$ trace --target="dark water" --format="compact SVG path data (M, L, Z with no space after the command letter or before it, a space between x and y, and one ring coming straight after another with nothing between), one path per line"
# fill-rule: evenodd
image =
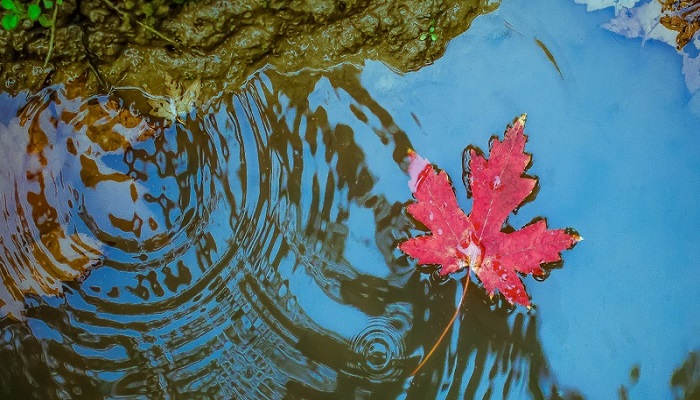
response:
M17 185L5 194L6 201L19 197L16 210L34 215L25 228L40 242L44 215L53 214L68 227L64 230L102 244L100 263L84 280L65 284L61 298L29 295L25 312L13 311L25 324L6 319L3 325L3 388L9 394L112 396L146 395L153 398L192 394L244 398L396 396L403 392L432 397L443 382L454 380L440 362L410 383L404 380L417 363L424 346L431 346L449 319L461 291L457 281L437 281L417 272L396 249L399 239L407 237L412 226L402 212L409 191L401 164L408 149L408 138L360 84L359 70L346 66L334 72L286 77L269 72L252 79L243 93L216 100L204 116L192 115L185 123L164 130L154 138L109 151L76 128L88 117L75 111L87 102L68 99L64 90L50 90L36 99L6 99L9 107L30 102L19 114L40 122L48 140L39 157L31 154L22 165L42 171L38 176L10 171ZM479 340L482 354L452 354L444 348L439 355L484 374L497 366L494 356L514 365L498 373L503 378L517 370L517 379L508 384L520 392L531 374L535 379L534 394L539 392L540 369L545 368L531 320L497 306L490 308L483 294L470 297L467 307L483 313L464 330L483 329L490 334ZM6 245L5 267L20 270L24 247ZM5 135L27 135L25 125L9 123ZM39 182L41 202L28 202L34 182ZM477 387L481 377L477 374L463 381ZM38 169L31 161L42 156L49 160ZM40 249L57 259L55 252L48 246ZM3 238L8 244L17 236L9 232ZM8 225L17 218L5 215ZM456 386L446 392L468 389Z
M700 237L697 233L700 154L694 135L698 123L671 48L621 39L597 27L608 15L587 14L579 5L513 2L476 21L473 28L453 42L444 58L420 71L400 77L379 63L285 76L269 70L258 74L238 93L226 93L152 138L106 141L91 134L86 125L103 126L99 132L124 132L123 119L107 106L108 98L75 98L60 88L50 88L33 98L0 96L0 136L6 163L2 170L2 268L6 291L0 292L5 318L0 321L0 398L465 398L636 397L671 398L697 389L700 322L696 312ZM459 180L461 149L471 143L486 148L488 138L521 112L528 112L529 151L535 155L531 172L541 178L539 197L509 221L517 227L542 214L555 227L574 226L586 240L564 256L565 264L544 282L525 280L537 308L530 312L490 300L479 287L472 285L453 330L417 377L408 376L448 323L462 294L464 275L442 281L416 266L395 248L400 240L418 232L402 210L410 198L403 156L411 146ZM92 269L87 277L61 285L56 276L72 276L87 265ZM561 77L533 38L547 45L561 70ZM104 119L92 120L85 107L107 109ZM461 204L468 208L464 187L456 187ZM26 288L25 280L45 283Z

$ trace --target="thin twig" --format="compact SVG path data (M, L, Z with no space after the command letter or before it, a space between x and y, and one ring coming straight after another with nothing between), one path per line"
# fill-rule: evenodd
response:
M110 8L122 16L123 19L129 18L145 29L179 49L181 49L181 44L167 37L155 29L133 17L128 13L120 9L114 4L109 0L100 0Z
M414 370L409 376L415 376L419 371L426 363L432 355L444 338L449 330L453 325L456 319L460 312L461 307L466 296L467 291L470 281L468 274L467 277L462 295L456 310L450 321L434 345L427 354L418 366Z
M103 93L108 91L109 87L97 68L93 65L92 59L88 57L88 66L96 77L100 90Z
M81 35L81 39L87 62L88 66L95 76L99 86L99 88L102 93L106 93L110 87L96 66L93 55L89 49L88 37L86 31L86 27L83 23L80 26L82 34Z
M52 22L50 30L50 38L49 47L45 61L42 68L46 68L48 64L54 48L55 38L55 33L57 17L58 8L58 4L56 3L53 10Z

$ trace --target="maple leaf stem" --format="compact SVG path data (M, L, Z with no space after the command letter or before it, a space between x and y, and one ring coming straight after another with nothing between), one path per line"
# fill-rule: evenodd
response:
M450 321L436 342L421 362L413 371L409 376L415 376L427 362L430 358L434 352L443 340L447 333L454 324L459 313L466 295L470 280L467 273L467 278L464 287L459 303L455 312Z

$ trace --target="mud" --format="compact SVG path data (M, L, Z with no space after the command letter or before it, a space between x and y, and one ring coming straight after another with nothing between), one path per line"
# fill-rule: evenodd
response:
M108 0L65 0L57 15L55 48L47 66L43 66L49 47L50 30L26 21L14 31L0 30L0 81L3 90L11 93L41 87L49 76L52 83L68 81L89 69L88 91L102 92L113 87L136 87L156 95L169 95L172 90L165 82L175 81L187 86L197 79L202 81L198 98L206 98L229 87L239 87L252 72L266 65L272 65L282 72L294 72L306 68L324 69L342 62L362 63L366 59L381 60L400 72L414 70L431 63L442 55L450 39L465 31L475 17L496 7L495 3L484 0L413 0L391 1L325 0L243 0L236 1L200 0L180 4L165 0L112 2Z

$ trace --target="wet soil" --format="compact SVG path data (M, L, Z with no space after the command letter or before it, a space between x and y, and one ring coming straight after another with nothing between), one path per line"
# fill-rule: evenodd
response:
M184 85L202 81L197 100L206 99L228 87L237 88L257 69L270 64L283 72L295 72L305 68L324 69L342 62L362 63L366 59L379 59L399 71L411 71L431 63L443 54L449 40L466 30L475 16L490 11L497 4L483 0L413 0L391 1L331 0L242 0L237 1L199 0L180 4L165 0L112 2L108 0L65 0L58 10L55 37L55 47L47 66L43 67L50 44L50 30L26 20L13 31L0 30L0 79L3 91L16 93L24 89L38 89L50 75L51 83L64 82L89 71L88 92L103 92L114 87L135 87L156 95L171 95L172 89L167 83L174 81Z

